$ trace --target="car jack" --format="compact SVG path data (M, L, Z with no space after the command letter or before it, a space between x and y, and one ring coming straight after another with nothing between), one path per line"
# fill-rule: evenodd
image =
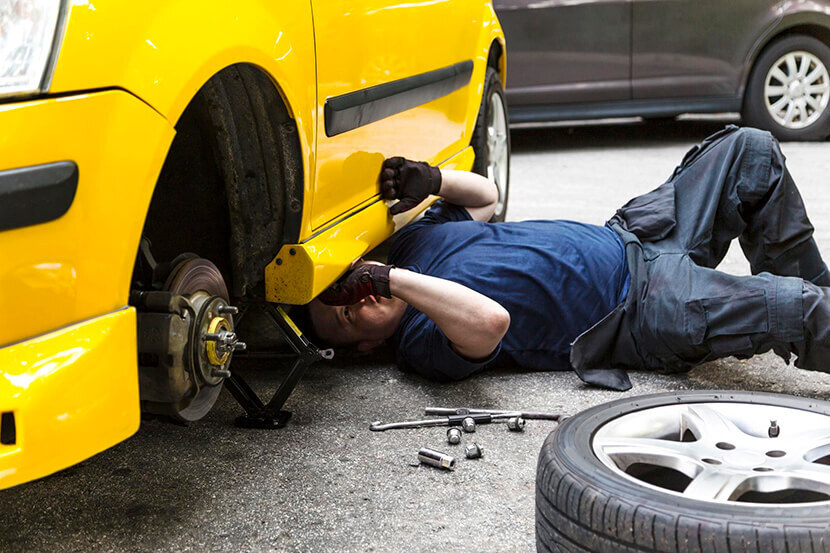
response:
M297 356L293 366L269 402L265 405L243 378L234 371L225 380L225 386L245 411L244 415L239 416L235 421L236 426L246 428L268 429L283 428L291 417L291 412L282 409L285 402L295 388L308 367L321 359L331 360L335 354L332 349L319 350L302 333L281 307L266 302L264 308L265 312L274 322Z

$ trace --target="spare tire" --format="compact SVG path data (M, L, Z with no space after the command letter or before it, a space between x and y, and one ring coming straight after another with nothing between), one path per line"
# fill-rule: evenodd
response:
M620 400L589 409L568 419L546 439L538 460L536 495L536 536L538 551L571 552L698 552L702 553L827 551L830 544L830 439L830 403L780 394L718 391L655 394Z

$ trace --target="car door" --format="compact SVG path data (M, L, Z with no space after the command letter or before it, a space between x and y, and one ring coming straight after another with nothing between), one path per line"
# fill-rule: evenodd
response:
M782 0L633 0L632 69L632 94L634 99L663 98L688 98L706 96L737 96L748 55L756 41L781 18Z
M509 73L507 94L509 103L517 105L560 103L581 103L603 101L625 100L630 97L630 54L631 10L630 0L496 0L494 4L503 27L507 44Z
M314 199L312 209L312 228L318 228L377 194L379 168L384 158L397 155L438 163L465 147L471 138L466 135L466 113L471 87L472 55L477 45L480 26L475 22L483 16L482 2L474 0L439 0L399 3L377 0L313 0L317 69L317 155Z

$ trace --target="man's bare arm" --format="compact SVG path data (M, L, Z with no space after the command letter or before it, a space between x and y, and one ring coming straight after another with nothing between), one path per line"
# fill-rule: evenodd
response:
M493 217L498 200L498 190L494 182L478 174L466 171L448 170L441 170L441 184L439 194L449 202L466 208L475 221L488 221Z
M457 353L471 359L483 359L493 352L509 328L510 316L506 309L493 300L465 286L451 281L398 268L392 268L389 275L390 290L393 295L403 300L428 316L444 333Z

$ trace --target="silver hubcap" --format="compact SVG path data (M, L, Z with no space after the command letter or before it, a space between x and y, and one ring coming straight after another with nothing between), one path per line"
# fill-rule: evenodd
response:
M492 93L489 99L489 104L487 126L487 142L488 154L487 177L496 183L499 193L499 200L495 212L496 217L501 215L504 210L508 179L508 134L506 111L500 94Z
M825 65L814 55L805 51L796 51L784 55L773 64L766 77L764 92L765 103L769 113L778 124L789 129L801 129L813 124L824 112L827 107L830 89L830 79Z
M625 415L602 426L593 437L593 451L600 461L624 477L646 487L662 492L710 502L738 502L771 508L830 500L830 417L813 412L775 406L740 403L697 403L662 406Z

